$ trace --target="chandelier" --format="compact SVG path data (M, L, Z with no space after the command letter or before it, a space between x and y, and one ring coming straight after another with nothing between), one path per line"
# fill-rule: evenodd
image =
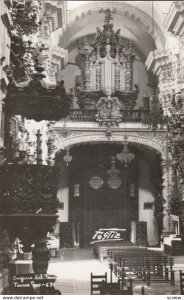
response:
M124 144L124 149L123 147L122 152L117 154L117 160L121 161L120 162L125 164L125 167L127 167L127 164L131 162L135 157L135 155L129 151L128 145L127 142L127 138L125 135L125 140L123 144Z
M63 158L66 163L67 167L69 164L72 160L72 156L70 154L69 150L70 150L68 146L66 149L66 153L64 157Z
M111 177L117 177L119 175L120 171L118 169L117 170L115 165L116 161L115 156L112 156L111 159L111 167L107 172L107 174Z

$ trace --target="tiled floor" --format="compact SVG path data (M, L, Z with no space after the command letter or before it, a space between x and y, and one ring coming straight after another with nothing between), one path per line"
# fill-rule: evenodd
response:
M100 262L93 254L91 249L64 249L66 250L61 250L57 258L52 258L49 267L48 273L57 275L56 288L60 290L63 295L90 295L90 273L99 274L104 274L106 271L108 275L108 282L110 279L110 272L109 267L107 262ZM141 295L141 287L144 286L145 291L145 295L179 295L180 291L179 282L179 271L180 269L184 270L184 257L175 257L175 263L174 270L176 270L175 275L176 282L175 286L170 286L170 284L165 282L161 283L155 283L151 282L151 286L149 288L144 282L133 282L133 290L135 295ZM114 277L113 280L115 282L118 280Z

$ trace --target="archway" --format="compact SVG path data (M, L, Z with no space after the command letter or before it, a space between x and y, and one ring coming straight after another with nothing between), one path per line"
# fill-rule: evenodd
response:
M132 4L124 2L94 1L90 3L82 5L71 11L71 23L66 32L60 41L60 45L69 45L72 41L81 37L82 36L95 32L97 22L94 26L93 30L88 28L88 32L84 31L89 23L93 26L93 19L95 19L95 15L99 15L105 9L109 8L116 16L121 16L121 24L125 26L128 33L133 37L129 39L135 39L144 53L145 50L145 41L149 49L152 44L148 42L152 40L153 31L152 33L152 18L146 13L142 10ZM155 34L154 39L156 42L156 48L163 48L165 43L164 33L162 31L160 25L155 20ZM143 43L143 41L140 35L139 29L142 29L141 32L145 32L146 37ZM143 50L142 45L144 45L144 49ZM147 49L146 51L151 51Z
M167 140L166 138L167 134L166 130L155 133L152 131L136 130L130 131L126 134L126 138L124 133L117 130L113 132L112 137L108 140L106 136L102 130L98 131L89 133L90 132L81 132L78 127L78 130L69 131L67 136L63 136L60 131L60 127L55 127L53 133L53 137L54 141L53 148L54 149L53 154L55 154L60 151L73 146L82 144L91 143L118 143L122 143L126 140L128 143L139 144L143 145L158 152L163 160L165 160L167 155L166 146Z
M162 192L158 182L162 182L162 172L160 162L158 164L158 159L160 155L158 148L158 143L155 142L156 151L152 147L145 147L144 143L129 143L130 152L135 153L135 159L126 167L116 159L115 166L118 176L114 182L110 182L109 172L112 166L112 157L120 153L123 147L121 142L107 142L107 140L99 142L97 137L95 142L91 143L81 142L75 143L70 149L72 160L68 168L63 161L64 150L57 158L58 164L62 164L62 174L63 178L58 195L60 199L69 199L64 203L65 211L62 211L60 222L73 223L74 244L79 244L80 247L86 247L90 245L91 238L95 231L101 228L126 228L126 239L130 241L132 233L132 222L142 222L146 223L147 229L147 240L149 246L158 246L160 236L162 229L162 199L159 198ZM65 139L65 147L68 146ZM143 238L140 243L144 243ZM65 178L66 172L68 173Z

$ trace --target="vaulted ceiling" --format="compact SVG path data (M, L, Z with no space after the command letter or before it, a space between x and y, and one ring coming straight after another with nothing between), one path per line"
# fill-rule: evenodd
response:
M120 35L125 38L131 40L134 44L139 53L141 53L142 59L146 59L150 51L152 51L154 47L161 49L165 46L165 38L162 24L172 2L170 1L67 1L67 6L70 23L64 35L60 40L60 45L63 47L69 47L71 43L84 36L94 34L97 26L102 28L104 23L104 9L110 8L113 18L114 30L121 29Z

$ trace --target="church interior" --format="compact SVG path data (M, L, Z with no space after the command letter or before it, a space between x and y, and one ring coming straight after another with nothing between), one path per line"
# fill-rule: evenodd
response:
M184 1L101 1L32 0L1 0L0 40L0 295L166 295L184 295Z

